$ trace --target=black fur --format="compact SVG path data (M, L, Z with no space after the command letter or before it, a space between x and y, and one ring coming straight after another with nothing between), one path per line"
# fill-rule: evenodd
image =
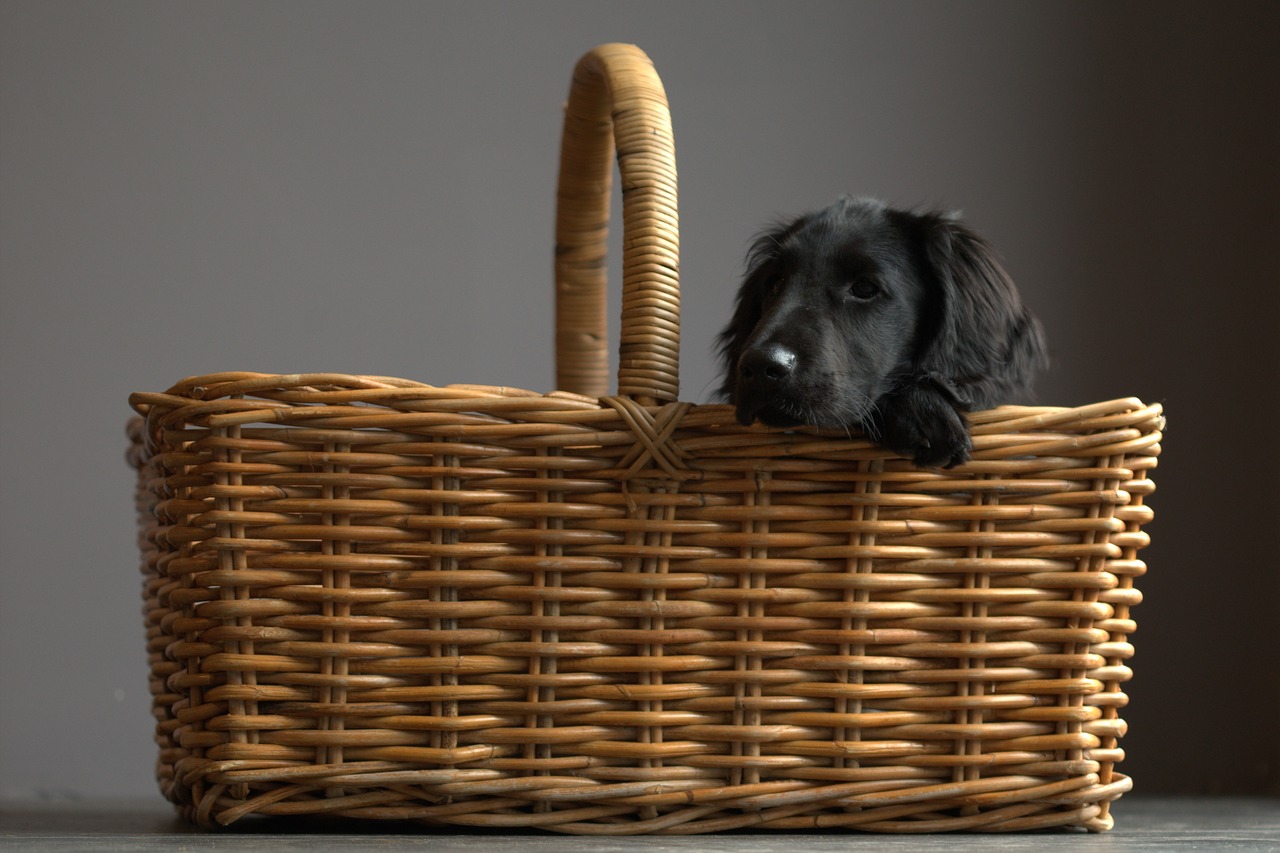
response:
M844 197L825 209L798 218L761 234L750 251L746 276L737 295L735 314L718 339L725 373L720 393L736 407L738 420L745 425L758 419L769 425L861 429L879 443L925 467L950 467L968 460L972 447L963 412L999 405L1028 388L1033 374L1048 363L1040 323L1021 303L1014 285L990 247L949 214L900 211L877 201Z

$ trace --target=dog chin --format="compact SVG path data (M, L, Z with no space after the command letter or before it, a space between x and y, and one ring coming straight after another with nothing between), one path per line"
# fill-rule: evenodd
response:
M760 407L741 404L736 407L736 417L740 425L748 426L757 420L768 427L791 427L798 426L803 423L802 419L788 413L785 409L772 406L766 406Z
M757 421L768 427L778 428L807 427L822 429L845 429L859 421L856 417L845 418L812 406L806 406L786 399L765 401L741 401L736 404L735 412L737 421L744 426L748 426Z

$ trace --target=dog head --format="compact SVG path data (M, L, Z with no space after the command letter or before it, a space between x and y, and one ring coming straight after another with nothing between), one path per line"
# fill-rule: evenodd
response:
M719 338L724 375L721 393L736 407L738 420L746 425L757 419L774 426L846 427L868 423L881 399L904 383L926 379L947 393L956 409L987 407L1024 388L1045 359L1040 325L1020 303L1017 291L987 244L949 215L898 210L876 201L847 198L769 230L757 239L748 255L748 271L738 293L734 316Z

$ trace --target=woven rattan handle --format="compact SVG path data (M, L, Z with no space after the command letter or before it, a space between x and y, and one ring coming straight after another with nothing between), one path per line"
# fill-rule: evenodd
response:
M677 179L669 109L663 87L649 58L635 46L608 43L585 54L575 68L565 115L557 199L556 246L556 336L557 388L598 397L608 393L606 234L608 225L613 153L616 149L621 179L623 210L623 292L618 393L647 405L678 399L679 319Z

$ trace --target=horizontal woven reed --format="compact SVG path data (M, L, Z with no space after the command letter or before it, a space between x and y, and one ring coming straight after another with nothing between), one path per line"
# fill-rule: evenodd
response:
M249 815L326 815L602 835L817 828L905 832L1111 826L1108 804L1131 787L1118 764L1136 603L1162 410L1131 398L1075 408L1009 407L972 414L973 460L950 471L921 470L857 435L738 426L729 407L679 402L675 394L676 240L671 236L624 277L641 305L624 307L625 392L599 397L597 354L556 356L592 362L569 391L541 394L500 387L430 385L387 377L226 373L190 378L161 393L134 393L131 460L136 467L146 622L162 791L191 821L222 826ZM635 49L609 45L584 58L578 74L616 74L617 56L646 68ZM557 329L594 344L596 308L578 310L572 296ZM578 257L573 237L561 231L560 256Z

